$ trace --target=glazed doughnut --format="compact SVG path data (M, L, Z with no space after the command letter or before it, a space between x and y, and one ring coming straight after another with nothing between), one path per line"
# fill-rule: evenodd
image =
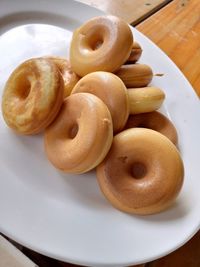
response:
M114 137L112 146L108 154L102 163L97 168L97 175L99 184L102 191L105 196L111 203L115 207L120 210L128 213L132 213L144 215L157 213L162 211L169 207L177 196L181 189L183 183L184 171L183 162L177 149L170 140L160 133L150 129L132 128L121 132Z
M140 58L142 54L142 49L139 43L138 42L134 42L132 48L131 53L129 57L125 63L126 64L132 64L138 61Z
M73 69L78 75L83 76L91 72L98 71L102 71L115 72L128 58L131 52L133 40L132 32L127 23L117 17L113 16L100 16L91 19L76 30L74 31L71 43L70 50L70 61Z
M123 129L125 125L128 118L129 112L129 105L128 101L127 90L124 84L119 77L111 73L99 71L88 74L79 80L79 81L73 89L72 94L82 92L92 93L101 99L107 106L111 114L112 119L113 123L113 129L114 133L118 132Z
M45 142L45 150L48 158L55 167L65 172L72 173L83 173L92 169L98 165L104 158L110 148L113 138L113 132L111 115L103 101L91 94L87 93L77 93L65 98L61 110L59 114L52 124L46 129L44 138Z
M55 57L49 56L50 57L45 57L47 58L54 62L58 68L62 75L64 83L64 98L70 95L73 88L80 78L75 72L73 72L69 61L67 59L59 57Z
M159 112L155 111L153 112L145 113L133 115L130 115L126 124L125 129L133 128L135 127L148 128L159 132L167 137L172 142L173 142L176 146L178 142L178 137L176 129L171 121L165 116Z
M165 98L165 94L160 88L154 87L145 87L143 88L139 88L129 89L127 90L128 96L130 103L130 114L135 114L149 112L156 110L160 108Z
M138 63L136 64L130 64L122 65L118 71L116 73L122 80L126 86L127 88L131 88L144 87L148 85L151 81L153 77L153 72L150 66L144 64L140 64Z
M4 120L10 128L21 134L35 134L40 132L43 130L53 121L61 107L63 99L63 80L59 71L55 65L50 60L42 58L34 58L26 61L17 67L10 76L5 86L2 101L2 108Z

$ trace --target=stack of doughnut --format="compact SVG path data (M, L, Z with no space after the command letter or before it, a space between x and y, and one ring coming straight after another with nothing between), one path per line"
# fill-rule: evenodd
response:
M110 203L116 208L124 212L143 215L161 212L170 206L174 202L182 187L184 176L183 162L177 147L178 141L177 131L171 121L158 111L166 97L164 91L159 88L149 85L153 77L153 71L148 65L137 63L142 53L142 48L133 38L132 32L127 23L114 16L100 16L90 20L74 31L71 42L69 59L49 56L28 59L17 67L10 76L5 86L2 101L2 112L6 124L18 134L30 135L44 132L44 141L47 158L58 169L67 173L84 173L95 168L100 189Z

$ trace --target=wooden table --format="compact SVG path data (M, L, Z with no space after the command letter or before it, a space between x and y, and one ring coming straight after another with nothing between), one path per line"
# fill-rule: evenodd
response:
M200 95L200 0L174 0L159 11L135 27L142 32L152 40L172 59L185 75L190 82L199 97Z
M104 11L109 14L117 15L136 27L140 31L150 38L155 43L175 62L185 75L192 85L199 97L200 95L200 0L122 0L78 0L80 1L96 7ZM200 232L198 232L187 244L167 256L152 262L139 266L158 267L200 267ZM36 262L41 267L65 267L76 266L74 265L60 262L40 255L25 248L23 248L23 252Z

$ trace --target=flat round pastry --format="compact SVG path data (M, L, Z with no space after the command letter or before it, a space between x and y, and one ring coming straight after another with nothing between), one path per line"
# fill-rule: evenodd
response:
M103 193L113 206L120 210L125 212L144 215L157 213L163 211L171 205L179 193L183 184L184 170L182 159L176 147L170 140L160 133L150 129L132 128L121 132L114 137L112 146L108 154L102 163L97 168L97 176L100 187Z
M142 49L141 45L137 42L134 42L132 48L130 55L128 59L125 63L126 64L133 64L137 62L140 58L142 54Z
M107 106L111 114L112 119L113 123L113 129L114 133L121 131L125 125L128 118L129 112L129 104L127 94L127 90L124 84L119 77L113 74L108 72L99 71L97 72L90 73L80 79L73 89L72 94L77 93L84 92L91 93L95 95L101 99Z
M60 109L63 99L63 80L59 70L50 60L42 58L34 58L26 61L19 65L11 74L5 86L2 101L2 110L4 119L8 126L18 133L23 134L35 134L42 131L53 121Z
M122 80L128 89L129 88L134 88L141 87L145 87L149 85L153 78L153 72L150 66L143 64L135 63L137 64L130 64L122 65L119 69L115 74L119 76Z
M65 98L61 110L59 114L52 124L45 130L44 141L45 139L45 150L48 158L55 167L65 172L72 173L84 173L94 168L104 159L110 148L113 138L113 134L112 119L109 111L107 107L103 102L103 101L94 95L87 93L77 93Z
M114 72L119 69L122 64L126 62L131 52L133 40L132 32L128 24L119 18L114 16L99 16L91 19L85 23L79 28L74 31L72 38L70 49L70 61L73 69L78 75L83 76L91 72L98 71L103 71Z
M178 141L178 135L175 127L171 121L165 116L161 113L157 111L152 111L154 112L143 113L134 115L130 115L124 128L125 129L133 128L137 127L144 128L148 128L159 132L167 137L172 142L176 145L177 145Z
M157 87L142 87L140 88L130 88L127 90L129 102L130 112L130 114L136 114L155 111L160 108L165 98L165 94L164 91Z

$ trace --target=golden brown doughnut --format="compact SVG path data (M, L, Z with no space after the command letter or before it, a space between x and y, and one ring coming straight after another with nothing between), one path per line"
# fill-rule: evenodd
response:
M118 71L115 74L119 76L122 80L126 86L128 88L132 88L143 87L148 86L148 85L151 81L153 77L153 72L150 66L143 64L135 63L137 64L132 64L122 65Z
M159 132L164 135L168 138L176 145L178 142L178 137L176 129L172 122L165 116L159 112L155 111L154 112L144 113L134 115L130 115L127 122L125 126L125 129L133 128L135 127L148 128Z
M130 54L133 42L132 32L128 24L119 18L114 16L100 16L91 19L76 30L74 31L71 43L70 50L70 61L73 69L78 75L83 76L91 72L98 71L102 71L115 72L128 58Z
M131 53L129 57L125 63L126 64L132 64L138 61L140 58L142 54L142 49L139 43L138 42L134 42L132 48Z
M121 132L114 137L112 146L108 154L102 163L97 168L97 175L99 184L102 191L106 198L110 201L113 206L122 211L130 213L141 214L141 215L152 214L162 211L169 207L177 196L181 189L183 183L184 171L183 162L177 149L170 140L160 133L150 129L132 128Z
M23 134L35 134L40 132L46 128L54 119L60 109L63 99L63 80L59 71L55 65L50 60L42 58L34 58L26 61L17 67L10 76L5 86L2 101L2 110L4 119L8 126L17 132Z
M147 112L153 111L159 108L164 100L165 96L164 92L160 89L156 87L149 87L133 89L127 89L121 79L117 76L111 73L99 71L97 72L90 73L80 79L73 89L72 94L80 92L84 92L91 93L95 95L101 99L107 106L111 114L113 122L113 127L114 133L116 133L123 129L128 117L129 113L132 114Z
M77 93L65 98L61 110L59 114L52 124L45 130L45 148L48 158L55 167L65 172L74 173L83 173L90 170L98 165L103 160L111 146L113 135L112 121L110 113L103 101L94 95L87 93Z
M70 63L67 59L61 57L57 57L49 56L45 58L47 58L53 61L56 65L60 71L62 75L64 82L64 98L70 95L73 88L80 78L72 69Z
M118 132L123 129L125 125L128 118L129 112L129 106L127 94L127 90L124 84L119 77L111 73L99 71L88 74L79 80L79 81L73 89L72 94L77 93L84 92L91 93L95 95L101 99L107 106L111 114L112 119L113 123L113 129L114 133Z

